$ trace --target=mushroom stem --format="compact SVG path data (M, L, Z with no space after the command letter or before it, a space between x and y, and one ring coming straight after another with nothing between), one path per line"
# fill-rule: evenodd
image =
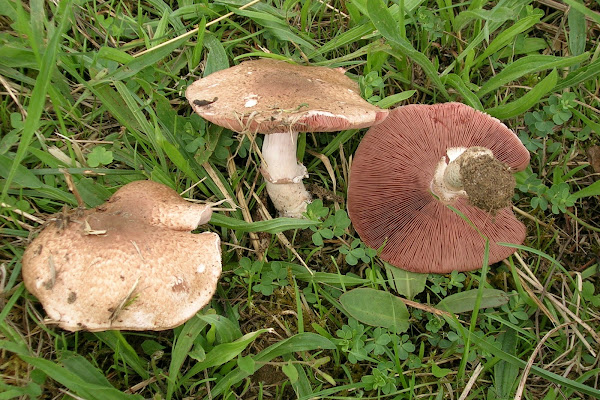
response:
M180 202L181 203L170 205L165 205L161 204L157 206L155 211L156 219L150 222L154 225L159 226L179 231L191 231L210 221L212 214L212 210L209 205Z
M463 178L461 172L462 162L468 158L479 158L477 157L494 158L493 153L490 149L483 147L472 147L468 148L452 148L447 151L449 162L443 174L444 185L451 190L456 192L464 190Z
M261 171L266 180L266 189L275 207L281 216L297 218L301 217L311 199L310 195L302 183L302 179L308 176L306 168L297 161L296 153L298 132L287 132L285 133L274 133L265 135L262 150L262 154L264 162Z
M509 205L514 192L515 180L509 168L497 160L489 148L475 146L467 148L448 148L447 153L448 163L445 156L438 164L432 183L432 191L444 202L450 202L455 198L460 196L468 198L471 204L487 211L494 212Z

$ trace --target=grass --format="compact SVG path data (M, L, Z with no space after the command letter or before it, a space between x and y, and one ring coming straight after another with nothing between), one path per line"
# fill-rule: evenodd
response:
M245 1L65 0L58 2L0 0L0 174L2 207L0 213L0 398L307 399L577 399L600 398L600 187L596 146L600 145L600 41L600 8L597 2L516 0L451 2L446 0L259 1L242 9ZM184 89L197 78L251 57L267 57L347 69L369 101L388 108L413 103L460 101L504 120L519 136L532 155L530 167L517 175L516 213L529 229L526 241L507 261L474 272L443 275L416 275L387 266L355 234L345 211L348 165L364 131L305 136L299 153L310 171L309 188L320 197L309 207L309 220L277 219L267 200L251 138L213 126L192 113L183 96ZM224 274L211 304L182 326L165 332L66 332L44 323L44 310L20 282L21 259L24 249L51 215L78 204L66 181L70 176L87 207L99 205L125 182L153 178L193 198L222 203L208 227L223 238Z

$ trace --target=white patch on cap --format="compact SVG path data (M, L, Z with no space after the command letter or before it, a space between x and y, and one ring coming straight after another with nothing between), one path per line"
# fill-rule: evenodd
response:
M258 95L256 94L251 94L243 98L246 100L245 105L244 105L246 108L253 107L258 104Z
M156 323L155 318L156 317L143 310L123 310L126 311L130 311L127 316L125 321L117 325L122 326L134 326L137 328L143 328L155 326Z
M311 110L305 115L308 117L317 116L330 117L344 119L348 120L348 118L344 115L338 115L328 112L315 110Z
M208 86L204 89L209 89L215 87L219 85L219 83L215 83L213 84Z
M197 268L197 273L201 274L205 272L206 268L206 265L202 263L200 263Z

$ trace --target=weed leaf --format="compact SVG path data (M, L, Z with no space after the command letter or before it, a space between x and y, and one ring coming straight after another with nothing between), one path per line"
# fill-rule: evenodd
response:
M387 275L390 282L390 286L393 286L399 294L409 299L413 299L418 294L422 292L425 288L427 278L428 274L424 273L417 273L394 267L388 263L384 263L386 268Z
M471 311L475 310L475 305L477 298L478 289L472 289L448 296L439 302L436 307L443 310L454 313L459 313ZM503 291L495 289L484 288L481 300L480 309L485 308L492 308L499 307L509 301L508 295Z
M406 331L409 326L408 322L409 314L404 302L399 298L387 292L369 288L357 288L343 294L339 300L349 314L354 318L363 323L373 326L378 326L393 330L398 333Z

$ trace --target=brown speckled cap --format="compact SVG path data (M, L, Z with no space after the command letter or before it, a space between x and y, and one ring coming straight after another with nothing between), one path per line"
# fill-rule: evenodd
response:
M214 293L221 270L220 238L214 233L193 234L189 232L211 219L210 206L192 204L184 200L172 189L153 181L136 181L122 187L104 205L88 210L75 210L49 221L43 230L27 249L23 257L22 275L26 288L40 300L51 321L68 330L102 331L110 329L133 330L161 330L176 327L190 318L208 302Z
M431 186L436 167L450 148L478 146L490 149L496 159L505 164L513 171L523 170L529 162L529 153L514 133L497 119L457 102L433 105L410 105L394 109L384 122L370 129L361 142L352 162L348 198L348 209L353 225L363 241L372 248L379 248L385 244L381 256L387 262L403 269L424 273L444 273L482 268L485 241L475 229L448 206L455 208L476 226L478 230L490 240L489 263L502 260L514 252L514 248L497 245L498 242L521 244L525 236L525 227L513 214L510 207L503 208L494 215L471 205L465 197L457 197L447 205L433 195Z
M243 62L236 66L216 72L193 83L186 91L186 97L193 108L200 116L216 124L238 132L246 130L262 133L287 132L325 132L365 128L384 119L388 112L370 104L362 98L357 83L346 77L342 68L331 69L326 67L293 65L283 61L267 59L259 59Z

